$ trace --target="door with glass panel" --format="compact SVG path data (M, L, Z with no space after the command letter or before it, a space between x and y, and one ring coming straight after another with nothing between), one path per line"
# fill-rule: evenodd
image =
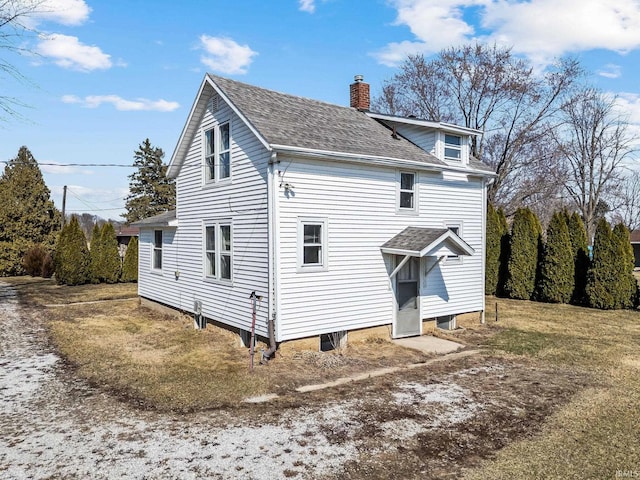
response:
M395 314L394 338L421 335L421 318L419 304L419 266L420 262L419 258L411 257L398 272L395 277L396 315ZM404 257L402 256L396 256L396 266L400 263Z

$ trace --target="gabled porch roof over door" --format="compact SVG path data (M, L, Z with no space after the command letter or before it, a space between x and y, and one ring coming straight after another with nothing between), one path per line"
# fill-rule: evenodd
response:
M453 231L446 228L437 229L433 228L411 227L407 227L401 232L389 240L381 246L382 253L418 257L430 256L463 255L469 256L474 254L475 250Z

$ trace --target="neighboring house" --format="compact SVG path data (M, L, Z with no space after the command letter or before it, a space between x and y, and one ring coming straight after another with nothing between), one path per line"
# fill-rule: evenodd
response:
M485 208L487 183L495 176L491 169L469 155L471 137L481 132L454 125L369 112L369 86L359 76L351 86L351 107L338 106L272 91L206 74L168 167L168 176L177 180L177 210L135 223L140 229L139 296L192 313L201 309L202 315L244 333L251 329L250 293L262 296L257 315L256 333L278 342L391 324L392 337L420 335L424 318L450 318L461 313L484 311Z
M126 254L127 247L132 237L139 237L139 227L127 226L122 225L117 228L116 233L116 237L118 245L119 254L122 260Z
M633 248L634 258L634 264L635 268L640 267L640 230L635 230L630 233L630 242Z

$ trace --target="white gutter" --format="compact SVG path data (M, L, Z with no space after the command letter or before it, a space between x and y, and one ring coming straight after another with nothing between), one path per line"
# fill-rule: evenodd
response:
M392 167L405 166L423 170L442 172L446 171L450 171L483 177L497 177L496 173L460 167L445 165L429 164L422 162L397 158L355 154L298 147L276 144L271 144L272 149L282 152L295 154L303 157L328 159L334 161L342 161L346 160L351 162L372 165Z

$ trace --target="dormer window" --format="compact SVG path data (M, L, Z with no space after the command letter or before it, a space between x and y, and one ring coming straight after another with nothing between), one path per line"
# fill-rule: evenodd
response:
M457 135L445 134L445 143L444 156L446 160L456 161L460 162L462 159L462 137Z

